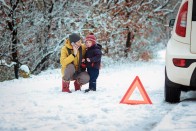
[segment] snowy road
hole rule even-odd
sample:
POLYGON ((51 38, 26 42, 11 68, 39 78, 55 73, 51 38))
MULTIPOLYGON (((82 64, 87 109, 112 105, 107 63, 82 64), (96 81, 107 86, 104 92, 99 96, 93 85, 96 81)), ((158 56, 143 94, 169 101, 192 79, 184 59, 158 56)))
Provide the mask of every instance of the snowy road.
MULTIPOLYGON (((74 92, 73 83, 71 83, 71 89, 74 93, 69 94, 61 92, 61 82, 60 69, 54 70, 49 70, 31 78, 27 79, 22 79, 3 82, 0 83, 0 131, 21 131, 25 130, 30 131, 53 131, 51 130, 60 131, 106 131, 110 130, 117 131, 149 131, 153 130, 157 131, 162 130, 166 131, 175 130, 192 131, 196 129, 196 94, 192 93, 191 94, 186 93, 182 94, 182 102, 178 104, 171 104, 164 102, 164 63, 158 62, 145 63, 139 62, 134 64, 126 64, 119 66, 113 66, 109 68, 102 68, 100 74, 98 82, 97 92, 83 93, 84 89, 86 89, 88 85, 83 86, 82 91, 74 92), (139 105, 133 105, 119 104, 120 101, 136 76, 140 76, 139 77, 153 104, 139 105)), ((141 97, 136 91, 136 97, 141 97)))

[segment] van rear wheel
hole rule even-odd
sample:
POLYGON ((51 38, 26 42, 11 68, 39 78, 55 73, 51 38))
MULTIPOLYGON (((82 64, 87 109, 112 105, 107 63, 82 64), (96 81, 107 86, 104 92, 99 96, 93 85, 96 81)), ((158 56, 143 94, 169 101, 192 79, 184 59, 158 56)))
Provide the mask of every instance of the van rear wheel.
POLYGON ((175 83, 172 82, 168 79, 166 71, 165 72, 165 92, 164 90, 165 101, 171 103, 176 103, 180 101, 180 97, 181 93, 180 86, 175 84, 175 83))

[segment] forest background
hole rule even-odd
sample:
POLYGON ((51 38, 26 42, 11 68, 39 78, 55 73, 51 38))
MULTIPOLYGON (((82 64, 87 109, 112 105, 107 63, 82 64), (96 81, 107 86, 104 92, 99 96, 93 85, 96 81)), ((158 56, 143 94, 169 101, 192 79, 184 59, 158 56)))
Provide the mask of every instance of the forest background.
POLYGON ((29 77, 20 66, 26 65, 29 69, 31 74, 37 74, 49 68, 60 68, 60 60, 59 62, 61 48, 64 44, 64 40, 70 35, 68 34, 75 32, 80 34, 84 38, 89 32, 93 32, 97 38, 97 42, 102 45, 103 58, 102 62, 102 66, 106 66, 115 63, 121 63, 124 61, 128 61, 132 62, 140 60, 144 61, 148 61, 156 57, 157 52, 165 48, 171 33, 171 29, 168 25, 170 19, 174 19, 181 2, 178 0, 0 0, 0 73, 0 81, 8 80, 21 77, 29 77))

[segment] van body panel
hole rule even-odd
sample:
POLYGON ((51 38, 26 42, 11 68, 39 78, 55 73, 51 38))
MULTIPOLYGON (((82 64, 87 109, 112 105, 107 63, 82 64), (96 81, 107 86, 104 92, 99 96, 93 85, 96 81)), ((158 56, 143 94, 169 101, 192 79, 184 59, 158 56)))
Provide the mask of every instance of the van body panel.
POLYGON ((196 0, 193 0, 193 4, 192 8, 193 6, 192 11, 192 23, 191 38, 191 53, 196 54, 196 0))
POLYGON ((193 21, 192 24, 191 38, 191 53, 196 54, 196 35, 193 34, 196 34, 196 21, 193 21))

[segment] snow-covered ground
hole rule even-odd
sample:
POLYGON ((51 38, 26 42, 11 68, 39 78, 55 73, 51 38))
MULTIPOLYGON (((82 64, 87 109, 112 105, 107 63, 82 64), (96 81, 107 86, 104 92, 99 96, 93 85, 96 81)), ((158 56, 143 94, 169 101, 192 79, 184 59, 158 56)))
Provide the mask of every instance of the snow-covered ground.
MULTIPOLYGON (((155 60, 150 62, 140 62, 121 64, 103 68, 100 71, 100 75, 97 84, 97 92, 84 93, 84 90, 88 88, 88 85, 84 85, 81 91, 74 92, 73 81, 71 84, 71 89, 73 92, 70 94, 61 92, 61 76, 60 69, 44 71, 40 74, 27 79, 21 78, 17 80, 6 81, 0 83, 0 131, 21 131, 25 130, 30 131, 107 131, 149 131, 153 130, 157 131, 161 130, 172 131, 177 130, 188 131, 192 131, 196 130, 196 96, 195 92, 185 93, 182 94, 182 102, 178 104, 171 104, 164 102, 164 58, 159 57, 159 60, 155 60), (140 79, 153 104, 128 105, 119 103, 136 76, 139 76, 140 79)), ((132 92, 137 98, 142 98, 139 92, 132 92)))

